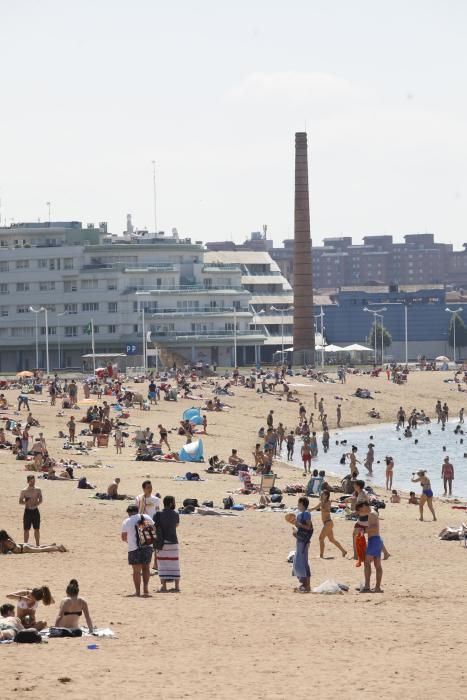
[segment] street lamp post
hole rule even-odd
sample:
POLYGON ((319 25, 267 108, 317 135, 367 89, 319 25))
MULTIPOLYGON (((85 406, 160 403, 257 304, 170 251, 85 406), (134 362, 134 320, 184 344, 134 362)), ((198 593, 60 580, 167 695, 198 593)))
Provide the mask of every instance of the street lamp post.
POLYGON ((58 357, 58 368, 60 371, 61 367, 61 350, 60 329, 60 318, 63 316, 68 314, 68 310, 63 312, 57 314, 57 335, 58 357))
POLYGON ((323 310, 323 307, 321 305, 320 309, 320 313, 318 316, 320 319, 321 345, 321 363, 323 369, 324 367, 324 318, 325 314, 323 310))
POLYGON ((284 309, 285 308, 278 308, 271 306, 271 310, 276 311, 280 311, 281 313, 281 347, 282 363, 284 363, 284 313, 293 310, 294 306, 290 306, 284 309))
POLYGON ((36 360, 35 365, 36 363, 36 369, 39 369, 39 359, 38 336, 38 315, 43 309, 42 307, 38 309, 35 309, 31 306, 29 306, 29 310, 32 311, 35 315, 35 348, 36 360))
POLYGON ((46 307, 43 309, 45 313, 45 321, 46 353, 46 373, 48 376, 50 372, 49 355, 49 349, 48 328, 48 310, 46 307))
POLYGON ((456 318, 455 318, 457 314, 462 312, 464 308, 460 307, 459 308, 455 310, 451 310, 450 308, 445 308, 446 312, 450 313, 453 324, 453 358, 454 364, 456 361, 456 318))
POLYGON ((234 368, 238 367, 237 366, 237 315, 236 317, 237 309, 235 303, 234 304, 233 308, 234 316, 234 368))
MULTIPOLYGON (((256 311, 253 306, 251 308, 254 319, 254 329, 256 333, 257 331, 257 322, 258 316, 265 314, 265 310, 263 309, 256 311)), ((259 346, 255 344, 255 365, 258 369, 261 363, 259 354, 260 346, 259 346)))
POLYGON ((373 310, 366 307, 363 310, 370 313, 374 315, 374 363, 376 367, 377 361, 377 336, 376 319, 378 316, 381 320, 381 365, 383 364, 384 352, 384 344, 383 321, 383 316, 381 312, 387 311, 387 307, 377 310, 373 310))

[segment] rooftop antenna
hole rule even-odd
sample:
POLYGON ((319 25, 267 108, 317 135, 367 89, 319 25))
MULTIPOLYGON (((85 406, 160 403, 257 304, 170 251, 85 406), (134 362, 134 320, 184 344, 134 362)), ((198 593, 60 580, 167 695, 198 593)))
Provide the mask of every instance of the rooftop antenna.
POLYGON ((47 200, 46 205, 48 209, 48 221, 50 227, 51 219, 51 202, 47 200))
POLYGON ((268 227, 267 224, 265 224, 262 226, 264 237, 265 240, 267 237, 267 231, 268 227))

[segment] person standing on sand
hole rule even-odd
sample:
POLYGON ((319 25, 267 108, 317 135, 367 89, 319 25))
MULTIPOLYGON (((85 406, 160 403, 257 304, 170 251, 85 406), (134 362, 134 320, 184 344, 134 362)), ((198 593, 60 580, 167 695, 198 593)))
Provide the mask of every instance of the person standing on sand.
POLYGON ((135 504, 130 504, 127 509, 128 517, 123 521, 121 531, 121 537, 122 541, 127 543, 128 547, 128 563, 132 568, 133 581, 135 589, 135 597, 141 597, 141 581, 143 584, 143 597, 150 597, 148 588, 150 577, 150 564, 152 557, 153 548, 150 544, 141 546, 137 538, 137 530, 140 523, 146 527, 153 526, 153 520, 147 515, 138 513, 138 506, 135 504))
POLYGON ((177 534, 177 530, 180 521, 178 512, 176 510, 176 502, 173 496, 168 495, 164 497, 163 502, 164 509, 155 513, 154 518, 154 522, 156 529, 160 534, 160 540, 162 547, 156 550, 157 566, 159 576, 161 584, 160 593, 167 593, 167 582, 174 581, 174 587, 173 592, 180 593, 180 579, 179 546, 177 534))
POLYGON ((320 558, 324 558, 325 540, 326 538, 340 550, 345 559, 347 552, 338 541, 334 538, 333 529, 333 523, 331 515, 331 504, 330 491, 326 489, 323 489, 320 495, 320 503, 315 507, 310 510, 319 510, 321 514, 323 526, 319 536, 320 558))
MULTIPOLYGON (((412 483, 416 483, 419 482, 422 487, 422 492, 419 503, 420 517, 420 521, 424 521, 423 514, 423 510, 425 502, 433 516, 433 521, 437 520, 432 501, 433 499, 433 493, 430 480, 426 475, 426 470, 420 470, 416 473, 418 478, 411 478, 412 483)), ((416 475, 413 472, 413 477, 416 475)))
POLYGON ((71 416, 69 421, 68 421, 67 425, 69 432, 69 442, 74 444, 75 438, 76 424, 74 418, 74 416, 71 416))
POLYGON ((359 589, 361 593, 367 592, 382 593, 381 585, 383 573, 381 562, 381 556, 384 545, 380 535, 378 514, 372 510, 367 502, 364 502, 356 505, 357 513, 359 517, 368 517, 368 528, 367 526, 368 540, 364 565, 364 573, 365 581, 364 586, 359 589), (371 581, 371 564, 374 564, 376 579, 375 588, 371 589, 370 585, 371 581))
POLYGON ((29 533, 32 526, 33 529, 36 546, 40 546, 40 514, 39 507, 43 501, 41 489, 35 487, 35 477, 32 475, 27 475, 27 488, 22 490, 19 497, 19 503, 25 506, 23 517, 24 543, 28 543, 29 539, 29 533))
POLYGON ((453 495, 452 494, 452 482, 454 478, 454 469, 453 465, 449 461, 449 456, 445 456, 441 472, 441 477, 444 483, 444 496, 448 495, 447 494, 447 489, 449 489, 449 496, 453 495))
POLYGON ((309 440, 308 438, 304 438, 303 444, 301 448, 301 455, 304 467, 303 477, 307 475, 307 473, 311 473, 311 461, 312 455, 309 440))
POLYGON ((288 435, 286 439, 287 451, 287 460, 290 461, 293 459, 295 440, 294 433, 291 431, 288 435))
POLYGON ((336 411, 337 423, 337 427, 340 428, 341 428, 341 421, 342 415, 341 404, 338 404, 336 411))
POLYGON ((462 407, 459 412, 459 423, 462 424, 464 423, 464 408, 462 407))
POLYGON ((160 424, 159 423, 158 427, 160 438, 160 445, 166 444, 169 451, 171 449, 169 444, 168 441, 168 433, 167 429, 160 424))
POLYGON ((317 392, 314 392, 313 396, 314 402, 314 409, 316 410, 318 407, 317 392))
POLYGON ((313 527, 310 513, 308 509, 309 501, 308 497, 300 497, 298 500, 298 512, 294 517, 292 513, 287 521, 295 527, 294 536, 296 539, 296 548, 293 563, 293 568, 292 575, 298 578, 300 586, 294 589, 297 593, 310 593, 310 587, 311 571, 308 558, 309 552, 309 547, 313 532, 313 527))

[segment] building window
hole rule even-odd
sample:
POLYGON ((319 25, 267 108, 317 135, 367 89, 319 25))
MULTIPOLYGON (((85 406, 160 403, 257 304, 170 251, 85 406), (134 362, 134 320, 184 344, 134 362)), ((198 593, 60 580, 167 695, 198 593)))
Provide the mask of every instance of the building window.
POLYGON ((109 325, 108 328, 108 333, 111 334, 115 334, 116 332, 116 326, 114 325, 109 325))
POLYGON ((45 308, 50 312, 54 312, 56 311, 56 307, 55 304, 44 304, 44 308, 45 308))
POLYGON ((17 260, 16 263, 16 269, 25 269, 29 268, 29 261, 27 260, 17 260))
POLYGON ((48 259, 46 258, 42 259, 39 259, 38 262, 38 267, 39 269, 43 269, 47 268, 48 263, 48 259))
POLYGON ((64 281, 64 292, 68 293, 69 292, 76 292, 77 290, 77 280, 68 280, 64 281))
POLYGON ((117 290, 118 282, 116 279, 111 279, 107 280, 107 289, 108 291, 112 291, 117 290))
POLYGON ((136 325, 135 323, 133 326, 133 332, 137 334, 139 332, 138 327, 137 323, 136 325))
POLYGON ((98 334, 100 331, 100 327, 97 325, 93 325, 94 333, 94 334, 98 334))
MULTIPOLYGON (((53 326, 48 326, 48 335, 56 335, 57 333, 57 327, 53 326)), ((41 327, 40 333, 42 334, 40 335, 44 335, 46 334, 46 330, 45 327, 41 327)))
POLYGON ((117 313, 117 302, 109 302, 108 305, 108 313, 117 313))
POLYGON ((78 335, 77 328, 76 326, 65 326, 65 336, 68 337, 75 337, 78 335))
POLYGON ((63 264, 64 270, 69 270, 73 269, 73 262, 74 264, 73 258, 64 258, 63 264))
POLYGON ((25 292, 29 291, 29 283, 27 282, 20 282, 16 284, 16 291, 19 292, 25 292))
POLYGON ((77 304, 65 304, 64 307, 64 311, 70 314, 77 314, 77 304))
POLYGON ((49 270, 60 270, 60 260, 59 258, 55 259, 51 258, 50 260, 49 258, 49 270))
POLYGON ((40 282, 39 285, 39 290, 42 291, 50 291, 55 289, 55 284, 54 280, 49 282, 40 282))
POLYGON ((20 305, 18 306, 17 307, 17 313, 28 313, 30 312, 30 308, 29 305, 20 305))
POLYGON ((82 306, 82 311, 98 311, 99 309, 99 303, 97 302, 91 302, 87 303, 83 303, 82 306))
POLYGON ((11 333, 13 337, 28 337, 33 336, 34 332, 34 328, 32 327, 21 327, 17 328, 12 328, 12 329, 11 333))
POLYGON ((0 306, 0 316, 4 317, 8 316, 9 312, 9 308, 6 306, 0 306))
POLYGON ((0 283, 0 294, 8 294, 8 285, 5 283, 0 283))
POLYGON ((9 268, 9 265, 7 261, 0 261, 0 272, 8 272, 9 268))
POLYGON ((84 289, 97 289, 98 287, 98 280, 96 279, 85 279, 81 281, 81 288, 84 289))

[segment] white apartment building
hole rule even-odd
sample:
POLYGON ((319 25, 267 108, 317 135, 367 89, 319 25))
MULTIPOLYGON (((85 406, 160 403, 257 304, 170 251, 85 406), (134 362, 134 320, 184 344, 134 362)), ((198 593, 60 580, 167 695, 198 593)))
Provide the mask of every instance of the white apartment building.
POLYGON ((289 282, 282 274, 278 265, 267 251, 241 250, 212 250, 216 243, 211 243, 209 252, 205 253, 205 261, 210 264, 238 266, 241 270, 241 286, 251 294, 249 302, 253 317, 250 323, 250 330, 261 330, 265 335, 265 340, 260 352, 260 360, 264 362, 272 361, 272 356, 275 351, 292 346, 293 340, 293 291, 289 282))
POLYGON ((80 222, 17 223, 0 229, 0 373, 46 366, 46 337, 48 341, 49 366, 51 371, 61 368, 81 368, 83 355, 91 352, 91 339, 87 329, 93 320, 96 353, 125 353, 128 346, 136 346, 136 353, 142 356, 143 338, 143 308, 146 332, 151 331, 151 343, 189 361, 201 361, 226 366, 251 362, 265 341, 264 332, 255 326, 251 292, 242 282, 244 275, 240 264, 207 259, 203 245, 178 236, 176 231, 170 236, 129 231, 123 236, 109 235, 105 224, 83 228, 80 222))

